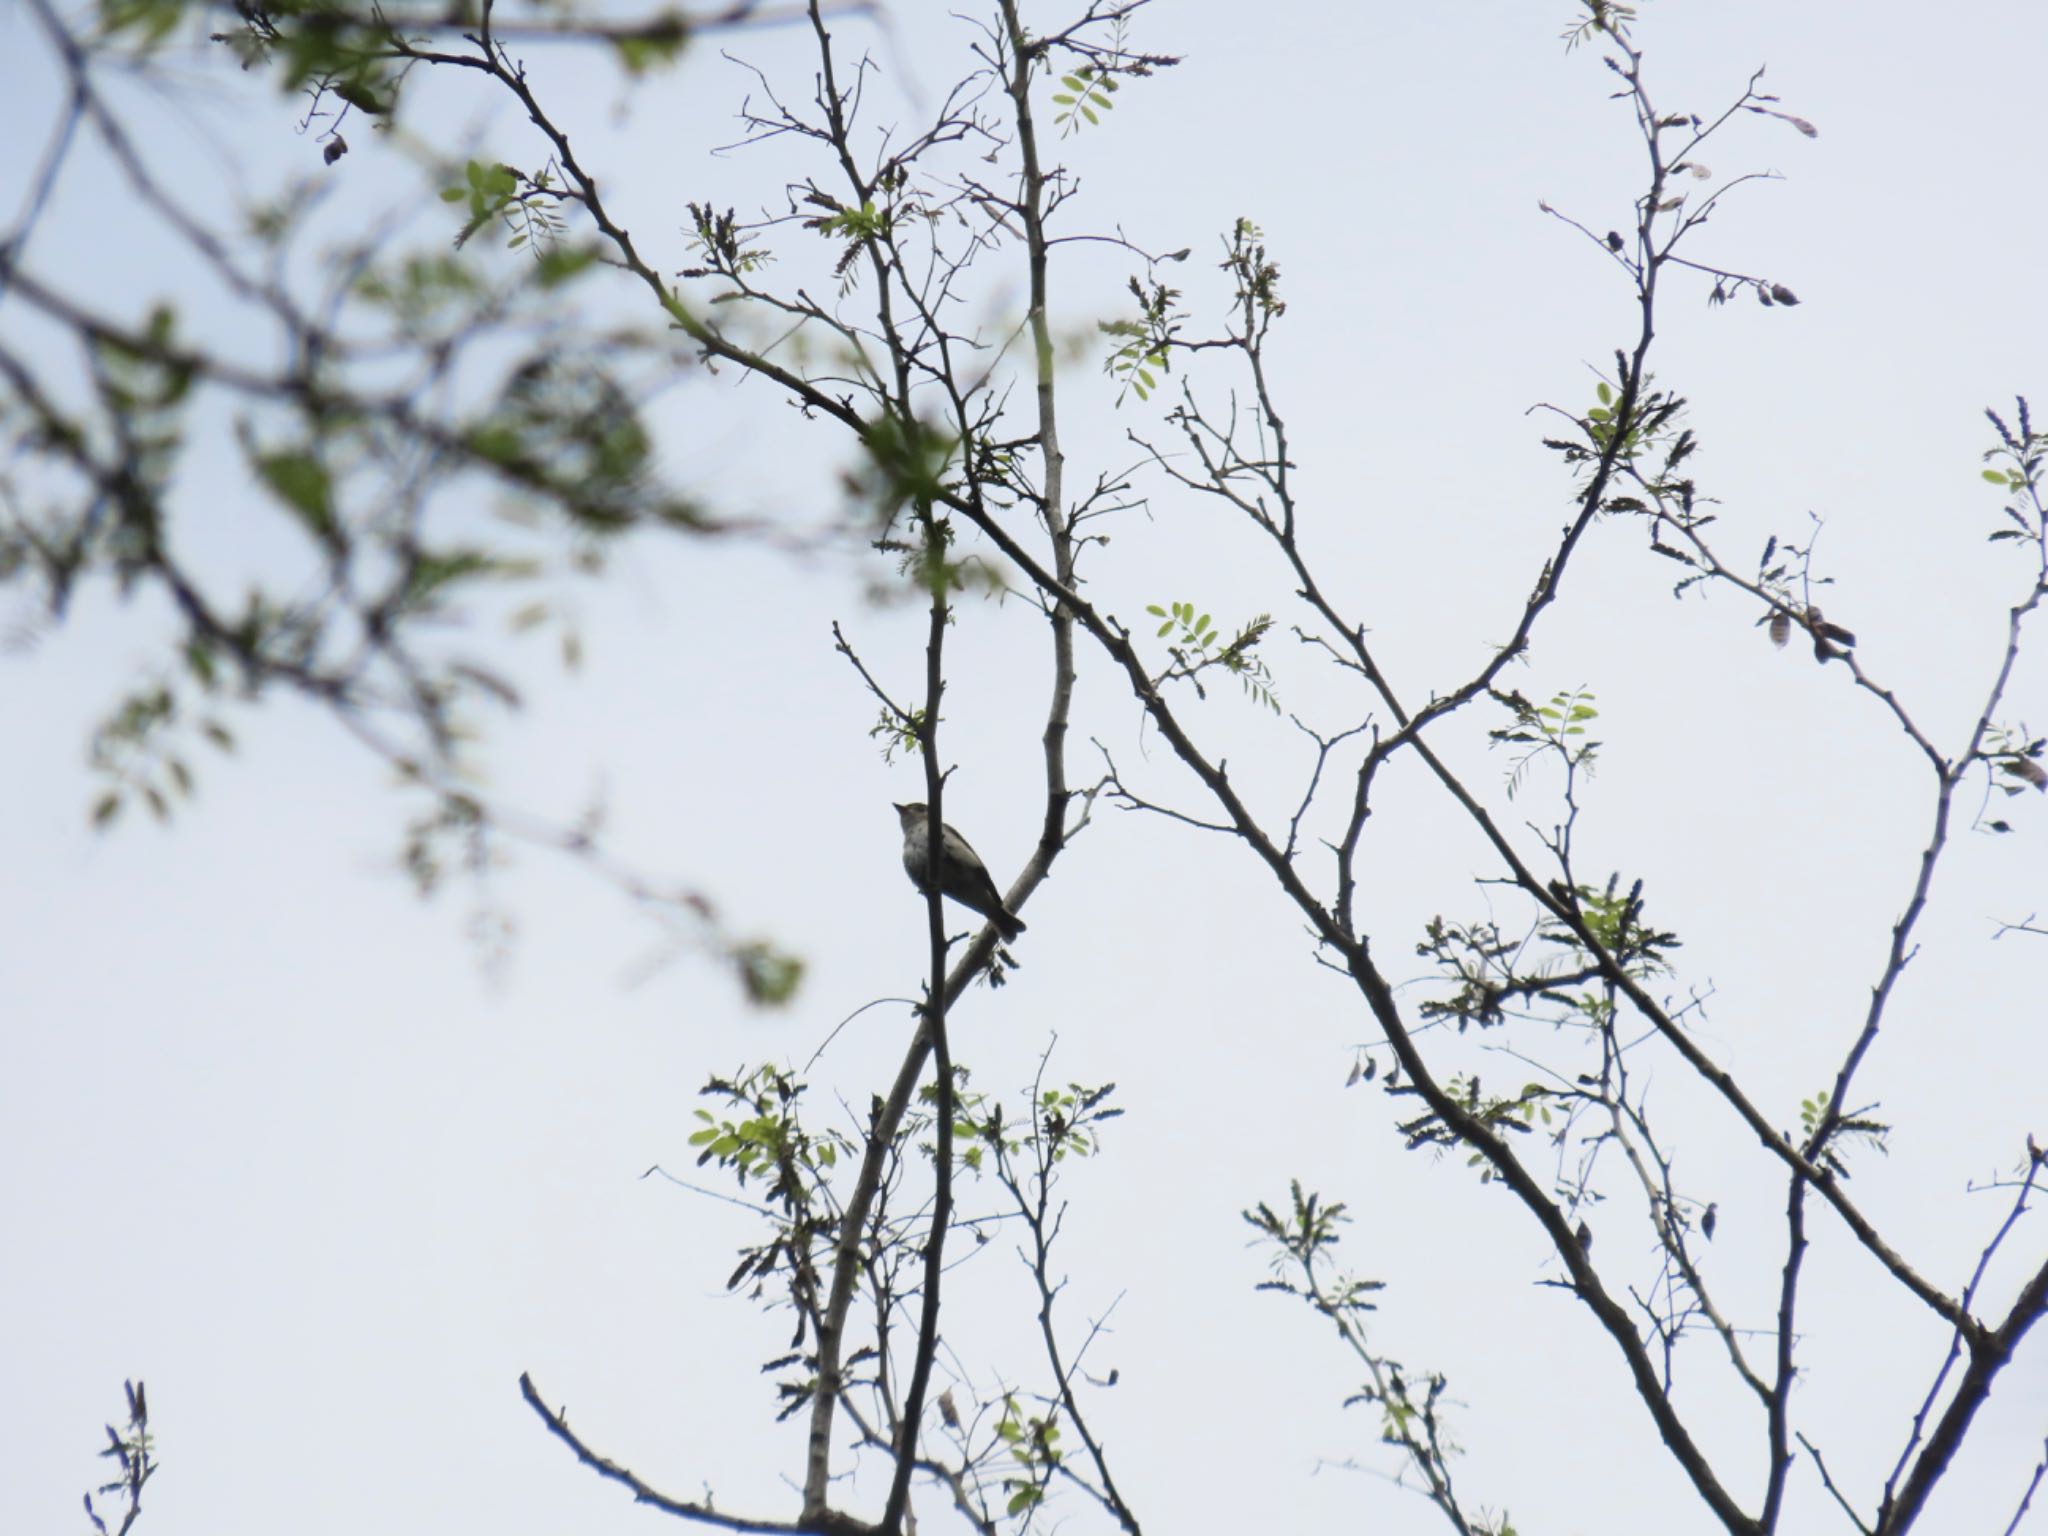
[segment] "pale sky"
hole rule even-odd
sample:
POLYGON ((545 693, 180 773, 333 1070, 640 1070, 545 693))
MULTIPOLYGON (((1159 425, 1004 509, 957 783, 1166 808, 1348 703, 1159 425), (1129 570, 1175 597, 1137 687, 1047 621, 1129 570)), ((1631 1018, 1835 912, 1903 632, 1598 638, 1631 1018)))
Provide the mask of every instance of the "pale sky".
MULTIPOLYGON (((163 1465, 139 1528, 153 1536, 469 1528, 521 1535, 647 1531, 658 1518, 579 1467, 518 1399, 524 1369, 597 1447, 676 1496, 793 1519, 802 1444, 756 1367, 786 1349, 790 1321, 722 1292, 748 1218, 641 1173, 686 1168, 703 1079, 763 1058, 802 1065, 847 1013, 920 984, 925 910, 902 876, 892 801, 922 796, 921 769, 875 752, 872 701, 831 644, 831 620, 906 693, 922 678, 923 611, 865 595, 883 567, 854 551, 643 541, 575 593, 588 664, 566 679, 543 641, 490 642, 530 695, 491 740, 493 787, 565 821, 602 796, 613 844, 809 962, 793 1008, 750 1012, 722 970, 688 956, 645 975, 658 935, 612 890, 539 851, 422 906, 394 866, 408 804, 334 723, 289 699, 231 712, 236 757, 200 756, 198 797, 171 822, 91 830, 90 729, 160 657, 168 613, 93 586, 32 649, 0 657, 0 933, 0 1532, 77 1530, 124 1377, 147 1379, 163 1465), (518 922, 510 959, 489 971, 469 936, 485 895, 518 922)), ((1119 1084, 1104 1155, 1068 1172, 1067 1322, 1111 1315, 1089 1369, 1120 1380, 1088 1401, 1121 1484, 1150 1531, 1436 1532, 1442 1517, 1399 1488, 1329 1328, 1272 1295, 1238 1212, 1300 1180, 1350 1205, 1349 1264, 1382 1281, 1376 1347, 1449 1377, 1461 1493, 1530 1536, 1717 1529, 1662 1449, 1611 1345, 1560 1289, 1528 1217, 1452 1157, 1405 1153, 1393 1125, 1416 1109, 1344 1080, 1372 1024, 1241 846, 1105 807, 1033 899, 1010 985, 972 991, 951 1017, 955 1055, 1013 1102, 1052 1045, 1049 1080, 1119 1084)), ((1629 293, 1597 250, 1537 206, 1627 228, 1639 153, 1596 50, 1563 51, 1564 1, 1393 6, 1160 0, 1133 40, 1187 62, 1122 92, 1111 120, 1055 147, 1082 180, 1067 226, 1195 252, 1178 273, 1193 308, 1218 297, 1218 236, 1243 214, 1267 231, 1291 306, 1272 347, 1313 558, 1413 699, 1458 682, 1510 628, 1570 502, 1537 402, 1582 410, 1630 325, 1629 293)), ((1974 716, 2026 577, 1978 473, 1986 406, 2048 391, 2037 157, 2048 12, 2020 0, 1964 8, 1659 0, 1637 29, 1660 105, 1717 111, 1755 70, 1820 137, 1753 117, 1714 146, 1715 173, 1783 172, 1734 196, 1693 252, 1797 290, 1793 311, 1672 284, 1652 369, 1685 396, 1731 557, 1824 519, 1819 558, 1864 662, 1951 751, 1974 716)), ((1711 992, 1699 1039, 1788 1128, 1854 1036, 1932 815, 1925 763, 1841 672, 1771 648, 1730 594, 1672 601, 1673 568, 1619 521, 1598 529, 1515 687, 1594 690, 1607 745, 1579 833, 1591 864, 1646 876, 1651 918, 1684 936, 1673 992, 1711 992)), ((1856 1199, 1936 1284, 1959 1290, 2008 1201, 1968 1189, 2011 1172, 2048 1099, 2038 982, 2048 941, 1992 932, 2048 907, 2048 803, 2012 802, 2013 838, 1959 835, 1860 1091, 1897 1130, 1854 1164, 1856 1199)), ((687 266, 684 202, 771 204, 794 162, 785 148, 712 158, 750 81, 720 46, 805 95, 808 38, 791 28, 709 41, 634 92, 595 51, 529 52, 533 76, 660 271, 687 266)), ((1813 1214, 1797 1412, 1867 1510, 1947 1343, 1825 1212, 1813 1214)), ((949 642, 948 814, 1008 884, 1040 815, 1041 625, 1022 603, 968 605, 949 642)), ((684 377, 657 407, 668 464, 721 510, 814 529, 837 513, 846 442, 730 372, 684 377)), ((205 207, 248 189, 320 168, 288 105, 191 37, 170 45, 171 94, 115 93, 166 176, 205 207)), ((1093 565, 1092 597, 1136 627, 1148 602, 1298 621, 1279 562, 1216 511, 1156 482, 1093 565)), ((1785 1193, 1775 1165, 1665 1057, 1648 1067, 1684 1176, 1721 1203, 1711 1274, 1746 1327, 1769 1327, 1785 1193)), ((1485 915, 1493 869, 1442 793, 1405 769, 1381 786, 1364 919, 1392 978, 1422 981, 1411 947, 1431 914, 1485 915)), ((28 266, 80 297, 137 315, 185 274, 87 141, 34 240, 28 266)), ((1056 282, 1072 482, 1131 463, 1126 431, 1167 439, 1159 404, 1115 406, 1091 328, 1123 308, 1124 259, 1087 247, 1056 282)), ((2000 1384, 1921 1529, 2002 1532, 2048 1435, 2048 1337, 2035 1335, 2000 1384)), ((953 1274, 945 1327, 978 1393, 1043 1384, 1021 1269, 1002 1237, 953 1274)), ((62 88, 28 15, 0 11, 0 221, 14 219, 62 88)), ((885 102, 930 103, 965 62, 966 29, 933 4, 837 29, 874 47, 885 102)), ((1158 799, 1201 808, 1118 684, 1085 656, 1071 777, 1096 777, 1093 735, 1158 799)), ((1264 811, 1286 813, 1305 769, 1301 737, 1224 689, 1194 712, 1264 811)), ((1763 1430, 1700 1339, 1678 1397, 1746 1506, 1758 1502, 1763 1430)), ((453 219, 370 132, 353 131, 328 216, 416 206, 400 239, 445 250, 453 219)), ((266 567, 258 494, 215 448, 183 533, 221 569, 266 567)), ((815 1070, 814 1114, 885 1089, 911 1026, 888 1006, 850 1024, 815 1070)), ((417 131, 487 158, 536 159, 514 105, 436 76, 417 131)), ((1356 695, 1289 637, 1267 651, 1284 703, 1332 728, 1356 720, 1356 695)), ((1473 720, 1449 748, 1511 826, 1556 815, 1541 784, 1511 803, 1473 720)), ((1492 1033, 1431 1046, 1506 1088, 1547 1040, 1492 1033)), ((1620 1199, 1596 1249, 1617 1291, 1653 1272, 1640 1212, 1620 1199)), ((2048 1243, 2038 1216, 2015 1233, 1985 1292, 1993 1316, 2048 1243)), ((1785 1529, 1848 1529, 1803 1463, 1785 1529)), ((2023 660, 2004 718, 2048 724, 2048 669, 2023 660)), ((1074 1532, 1108 1528, 1072 1493, 1047 1512, 1074 1532)), ((0 335, 36 335, 8 297, 0 335)), ((993 326, 1022 283, 987 295, 993 326)))

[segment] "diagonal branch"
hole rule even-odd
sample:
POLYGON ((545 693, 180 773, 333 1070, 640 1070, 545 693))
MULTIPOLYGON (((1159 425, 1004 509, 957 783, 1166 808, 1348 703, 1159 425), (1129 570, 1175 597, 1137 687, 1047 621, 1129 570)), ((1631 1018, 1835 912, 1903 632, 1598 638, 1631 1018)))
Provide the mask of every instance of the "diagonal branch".
POLYGON ((877 1528, 848 1516, 829 1511, 797 1522, 761 1520, 717 1510, 706 1503, 675 1499, 655 1489, 628 1468, 596 1453, 570 1427, 566 1411, 549 1407, 527 1373, 521 1373, 520 1382, 521 1395, 556 1437, 568 1445, 584 1465, 631 1490, 636 1501, 685 1519, 733 1531, 785 1533, 816 1532, 826 1536, 871 1536, 877 1528))

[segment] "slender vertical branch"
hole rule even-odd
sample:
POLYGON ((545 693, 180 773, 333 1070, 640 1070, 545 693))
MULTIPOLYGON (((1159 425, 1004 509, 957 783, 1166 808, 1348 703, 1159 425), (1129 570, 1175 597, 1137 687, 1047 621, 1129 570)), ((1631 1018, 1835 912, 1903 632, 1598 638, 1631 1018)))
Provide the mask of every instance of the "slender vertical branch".
POLYGON ((937 1346, 944 1245, 952 1207, 954 1088, 944 997, 947 946, 941 882, 936 873, 944 843, 941 803, 945 778, 939 755, 939 729, 943 691, 943 643, 948 620, 945 564, 937 555, 943 547, 941 531, 926 507, 919 516, 931 558, 927 566, 932 585, 927 652, 925 711, 920 736, 927 791, 927 850, 933 874, 926 894, 931 975, 921 1030, 930 1045, 936 1077, 935 1110, 935 1193, 927 1231, 920 1317, 915 1354, 898 1430, 896 1466, 880 1527, 886 1532, 901 1530, 908 1502, 910 1477, 917 1460, 923 1405, 937 1346))
POLYGON ((1763 1532, 1776 1531, 1792 1456, 1790 1422, 1790 1398, 1796 1378, 1794 1360, 1799 1281, 1808 1244, 1805 1229, 1806 1180, 1796 1176, 1789 1180, 1786 1214, 1786 1252, 1780 1279, 1774 1375, 1766 1406, 1767 1467, 1765 1501, 1757 1523, 1763 1532))
MULTIPOLYGON (((1033 432, 1042 463, 1039 505, 1050 539, 1053 575, 1060 590, 1071 590, 1075 583, 1075 542, 1064 499, 1064 460, 1058 424, 1054 350, 1048 314, 1048 244, 1045 223, 1046 178, 1040 155, 1030 93, 1035 55, 1024 30, 1018 0, 1002 0, 1001 9, 1007 51, 1004 85, 1011 102, 1021 166, 1021 185, 1017 211, 1023 228, 1029 284, 1028 319, 1032 347, 1036 419, 1033 432)), ((1055 592, 1048 593, 1053 659, 1053 697, 1043 738, 1047 794, 1039 853, 1048 858, 1062 843, 1067 795, 1065 748, 1075 667, 1073 643, 1074 614, 1055 592)))

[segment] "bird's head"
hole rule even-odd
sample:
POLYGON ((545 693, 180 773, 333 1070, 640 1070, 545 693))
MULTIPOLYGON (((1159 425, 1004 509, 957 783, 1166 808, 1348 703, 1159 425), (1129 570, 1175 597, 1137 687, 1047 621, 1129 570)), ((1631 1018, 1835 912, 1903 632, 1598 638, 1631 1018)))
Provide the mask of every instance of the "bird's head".
POLYGON ((907 831, 916 826, 924 825, 928 820, 928 808, 925 802, 894 803, 894 808, 898 813, 900 825, 907 831))

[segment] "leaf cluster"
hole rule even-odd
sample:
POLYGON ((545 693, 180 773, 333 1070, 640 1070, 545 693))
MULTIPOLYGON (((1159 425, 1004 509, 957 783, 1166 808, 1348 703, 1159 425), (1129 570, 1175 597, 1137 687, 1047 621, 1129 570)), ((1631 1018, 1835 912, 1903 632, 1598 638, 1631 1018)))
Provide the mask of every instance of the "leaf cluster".
POLYGON ((1498 696, 1515 714, 1514 724, 1489 731, 1489 740, 1495 746, 1519 746, 1527 748, 1513 762, 1506 786, 1511 798, 1518 792, 1529 764, 1543 755, 1556 754, 1569 772, 1583 769, 1590 772, 1595 763, 1601 743, 1587 735, 1587 726, 1599 716, 1591 690, 1581 688, 1556 692, 1546 704, 1537 707, 1516 693, 1498 696))
MULTIPOLYGON (((1556 1091, 1537 1083, 1526 1083, 1518 1093, 1503 1096, 1484 1094, 1478 1074, 1455 1074, 1445 1086, 1449 1095, 1472 1121, 1487 1131, 1525 1134, 1552 1120, 1551 1102, 1556 1091)), ((1498 1171, 1483 1151, 1469 1146, 1466 1136, 1437 1111, 1432 1110, 1397 1125, 1409 1150, 1468 1146, 1467 1165, 1479 1169, 1481 1184, 1490 1183, 1498 1171)))
POLYGON ((1207 698, 1199 677, 1203 671, 1217 666, 1239 680, 1247 696, 1277 715, 1281 711, 1271 672, 1263 658, 1252 653, 1273 628, 1273 617, 1262 613, 1243 624, 1229 640, 1222 643, 1209 613, 1198 614, 1195 603, 1175 601, 1166 607, 1148 603, 1145 612, 1161 621, 1155 637, 1179 636, 1167 649, 1173 663, 1160 680, 1186 680, 1194 686, 1199 697, 1207 698))
POLYGON ((735 210, 729 207, 722 214, 708 204, 693 202, 686 204, 691 220, 687 236, 689 246, 706 260, 708 266, 685 269, 680 275, 686 279, 717 275, 738 278, 765 268, 774 261, 773 253, 758 243, 758 235, 737 221, 735 210))
MULTIPOLYGON (((984 1171, 989 1153, 994 1154, 999 1172, 1008 1174, 1008 1165, 1027 1149, 1046 1171, 1070 1157, 1089 1158, 1100 1152, 1100 1127, 1125 1112, 1108 1102, 1117 1089, 1114 1083, 1092 1086, 1069 1084, 1063 1088, 1040 1087, 1029 1114, 1019 1120, 1010 1118, 1002 1101, 965 1087, 964 1078, 954 1095, 954 1133, 956 1153, 962 1165, 975 1172, 984 1171)), ((936 1086, 928 1085, 920 1091, 921 1101, 936 1107, 936 1086)))
MULTIPOLYGON (((439 194, 443 203, 464 203, 467 216, 452 244, 459 250, 483 227, 501 219, 508 229, 507 249, 517 250, 530 244, 537 256, 551 250, 567 229, 558 209, 561 194, 552 171, 546 167, 530 176, 503 162, 488 164, 471 158, 464 167, 464 184, 443 188, 439 194)), ((551 282, 568 274, 558 266, 547 271, 551 282)), ((584 264, 595 258, 593 251, 582 258, 584 264)))
POLYGON ((1026 1514, 1044 1501, 1047 1485, 1064 1460, 1064 1452, 1060 1445, 1061 1429, 1057 1408, 1044 1414, 1031 1414, 1012 1393, 1004 1399, 1004 1411, 994 1431, 1019 1471, 1003 1481, 1008 1495, 1004 1510, 1011 1518, 1026 1514))
POLYGON ((1889 1125, 1873 1117, 1867 1109, 1836 1115, 1833 1109, 1832 1090, 1822 1089, 1800 1102, 1800 1123, 1811 1157, 1840 1178, 1847 1179, 1851 1176, 1848 1166, 1835 1150, 1837 1144, 1847 1138, 1872 1147, 1882 1154, 1888 1152, 1889 1125))
POLYGON ((730 1107, 724 1116, 699 1107, 692 1115, 703 1124, 687 1140, 698 1149, 698 1166, 713 1163, 730 1170, 743 1187, 751 1179, 764 1183, 775 1202, 792 1209, 809 1207, 820 1177, 835 1166, 842 1152, 853 1150, 844 1135, 834 1131, 815 1135, 803 1125, 798 1104, 807 1086, 789 1072, 763 1065, 732 1078, 713 1077, 699 1092, 730 1107))
POLYGON ((1250 219, 1241 217, 1234 224, 1221 266, 1233 279, 1235 302, 1253 324, 1262 324, 1283 316, 1287 306, 1279 297, 1280 267, 1268 253, 1264 231, 1250 219))
POLYGON ((84 1497, 84 1509, 98 1536, 125 1536, 140 1514, 142 1491, 158 1469, 144 1383, 138 1380, 124 1383, 128 1412, 125 1433, 110 1424, 106 1426, 107 1445, 97 1454, 116 1463, 116 1474, 84 1497), (94 1492, 103 1499, 116 1494, 126 1509, 115 1517, 116 1524, 110 1528, 107 1518, 94 1505, 94 1492))
POLYGON ((1128 391, 1142 401, 1148 400, 1160 376, 1171 371, 1171 349, 1186 315, 1176 308, 1181 292, 1156 280, 1147 285, 1134 276, 1128 280, 1129 289, 1138 304, 1138 317, 1098 322, 1098 330, 1118 343, 1105 361, 1105 371, 1120 382, 1116 401, 1120 405, 1128 391))
POLYGON ((2020 396, 2016 402, 2016 431, 1996 411, 1986 411, 2000 441, 1984 455, 1987 466, 1982 472, 1983 479, 2010 494, 2002 513, 2010 526, 1995 529, 1988 537, 1992 542, 2018 541, 2032 545, 2048 562, 2048 506, 2044 506, 2041 491, 2043 461, 2048 459, 2048 432, 2037 432, 2032 425, 2028 401, 2020 396))

